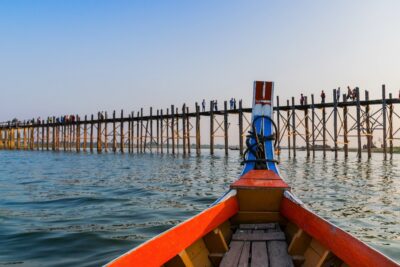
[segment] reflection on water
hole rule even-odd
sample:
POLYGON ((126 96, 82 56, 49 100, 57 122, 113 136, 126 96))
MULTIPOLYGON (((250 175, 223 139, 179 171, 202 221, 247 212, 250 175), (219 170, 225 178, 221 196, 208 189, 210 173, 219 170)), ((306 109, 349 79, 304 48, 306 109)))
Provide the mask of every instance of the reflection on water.
MULTIPOLYGON (((227 158, 221 154, 211 157, 206 152, 200 157, 188 157, 165 155, 138 155, 88 154, 16 151, 0 151, 0 265, 27 266, 40 266, 44 265, 61 266, 77 265, 82 266, 98 266, 204 209, 225 191, 230 183, 236 179, 241 171, 240 160, 236 150, 227 158)), ((306 159, 300 151, 297 159, 287 159, 286 155, 282 154, 280 167, 283 175, 298 196, 316 212, 359 237, 384 253, 400 261, 400 187, 399 156, 383 163, 381 154, 373 155, 374 159, 358 161, 352 154, 349 160, 334 160, 331 156, 324 161, 320 155, 315 159, 306 159)))

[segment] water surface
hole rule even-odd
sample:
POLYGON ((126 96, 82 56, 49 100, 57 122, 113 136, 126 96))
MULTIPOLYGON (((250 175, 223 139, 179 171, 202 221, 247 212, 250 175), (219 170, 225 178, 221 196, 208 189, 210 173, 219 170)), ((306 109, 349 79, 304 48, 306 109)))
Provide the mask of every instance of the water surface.
MULTIPOLYGON (((241 171, 240 160, 237 151, 230 151, 230 157, 224 157, 222 151, 217 151, 217 155, 211 157, 205 150, 201 157, 188 157, 152 154, 132 155, 96 154, 35 151, 0 151, 0 265, 25 266, 97 266, 103 264, 161 232, 166 230, 207 207, 227 189, 230 183, 236 179, 241 171)), ((329 155, 325 161, 319 153, 316 159, 306 159, 300 151, 296 159, 290 159, 283 153, 280 166, 282 174, 292 187, 294 192, 309 206, 321 215, 354 234, 382 252, 400 262, 400 155, 395 155, 394 160, 382 161, 382 154, 374 154, 372 160, 358 160, 352 153, 349 160, 335 160, 329 155)))

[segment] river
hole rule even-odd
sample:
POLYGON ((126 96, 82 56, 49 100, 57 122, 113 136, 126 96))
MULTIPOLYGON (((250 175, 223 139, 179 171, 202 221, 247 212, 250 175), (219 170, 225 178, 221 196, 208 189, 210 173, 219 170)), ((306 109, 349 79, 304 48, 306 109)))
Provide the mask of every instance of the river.
MULTIPOLYGON (((238 178, 241 169, 238 151, 230 151, 229 157, 225 157, 222 150, 217 150, 213 157, 205 150, 200 157, 193 156, 148 154, 137 155, 104 153, 100 154, 36 151, 0 151, 0 266, 99 266, 204 209, 226 191, 230 183, 238 178)), ((383 161, 383 154, 374 154, 371 160, 363 159, 359 161, 352 152, 347 161, 341 157, 336 161, 330 152, 325 160, 318 151, 316 159, 306 159, 304 152, 299 151, 296 159, 287 159, 287 151, 282 151, 280 167, 282 176, 292 187, 293 192, 314 211, 360 238, 383 253, 400 262, 400 155, 394 155, 393 160, 383 161)))

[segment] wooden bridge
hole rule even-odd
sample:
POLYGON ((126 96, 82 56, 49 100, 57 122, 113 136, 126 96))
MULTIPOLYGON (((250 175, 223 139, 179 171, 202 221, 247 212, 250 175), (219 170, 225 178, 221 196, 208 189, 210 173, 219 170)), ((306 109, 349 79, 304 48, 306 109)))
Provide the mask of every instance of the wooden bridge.
MULTIPOLYGON (((173 106, 165 110, 150 110, 148 115, 144 115, 143 109, 136 113, 132 112, 126 116, 122 110, 118 117, 115 110, 110 118, 106 112, 82 117, 78 115, 60 118, 52 117, 46 120, 22 122, 11 121, 0 124, 0 149, 74 151, 136 153, 152 152, 156 153, 189 154, 193 153, 200 154, 202 148, 208 148, 211 154, 215 153, 217 138, 223 139, 222 146, 227 156, 229 152, 230 130, 232 118, 237 122, 237 149, 243 154, 245 137, 249 128, 251 109, 242 107, 242 100, 236 108, 228 109, 226 100, 222 110, 209 109, 202 112, 197 102, 192 113, 185 104, 180 108, 173 106), (201 141, 201 120, 204 116, 209 118, 209 143, 205 146, 201 141)), ((353 148, 360 159, 364 150, 370 159, 374 146, 373 137, 381 139, 381 148, 385 159, 394 152, 394 143, 400 131, 394 124, 400 117, 395 111, 395 105, 400 103, 400 99, 393 98, 391 93, 387 99, 385 85, 382 85, 382 99, 370 100, 368 91, 365 91, 365 97, 361 101, 360 90, 356 87, 356 99, 349 102, 344 94, 340 102, 335 88, 332 93, 332 102, 315 103, 314 94, 309 100, 306 96, 304 103, 296 106, 294 97, 282 106, 278 96, 276 100, 274 119, 277 125, 278 147, 289 149, 289 157, 296 157, 297 149, 305 150, 307 157, 315 156, 317 150, 321 150, 325 158, 327 151, 333 151, 336 158, 341 150, 346 158, 353 148)), ((214 102, 210 101, 209 107, 214 107, 214 102)))

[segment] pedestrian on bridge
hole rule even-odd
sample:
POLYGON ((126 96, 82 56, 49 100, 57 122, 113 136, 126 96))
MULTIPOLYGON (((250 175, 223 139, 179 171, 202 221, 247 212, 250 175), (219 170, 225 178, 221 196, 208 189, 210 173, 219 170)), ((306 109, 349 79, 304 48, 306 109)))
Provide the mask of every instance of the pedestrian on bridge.
POLYGON ((300 99, 300 105, 302 105, 302 107, 305 103, 305 98, 303 94, 301 94, 300 99))
POLYGON ((326 94, 325 94, 324 90, 322 90, 321 95, 321 102, 324 103, 325 103, 326 94))

